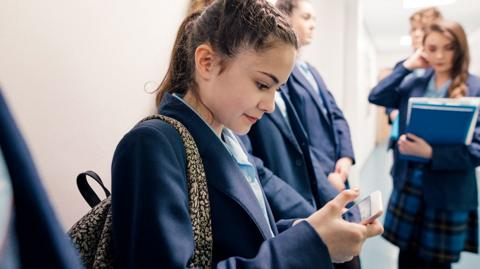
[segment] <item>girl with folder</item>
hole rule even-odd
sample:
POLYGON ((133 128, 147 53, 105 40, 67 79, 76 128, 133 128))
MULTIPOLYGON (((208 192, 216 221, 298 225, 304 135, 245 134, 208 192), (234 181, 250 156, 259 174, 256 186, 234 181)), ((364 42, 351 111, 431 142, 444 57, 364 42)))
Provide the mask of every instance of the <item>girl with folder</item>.
MULTIPOLYGON (((265 0, 217 0, 201 12, 195 12, 185 19, 178 32, 167 74, 159 89, 157 99, 160 114, 173 118, 185 126, 196 144, 203 168, 208 188, 207 195, 210 211, 201 222, 211 222, 212 234, 205 239, 210 241, 202 251, 213 250, 206 268, 331 268, 331 261, 345 261, 358 254, 365 238, 381 233, 383 229, 377 221, 367 226, 346 222, 341 217, 343 206, 358 196, 355 190, 344 191, 322 209, 301 221, 289 221, 289 228, 280 234, 256 174, 254 165, 249 162, 234 133, 244 134, 265 113, 273 112, 275 90, 287 80, 293 65, 297 44, 295 35, 285 18, 265 0)), ((186 152, 179 134, 171 125, 159 120, 152 119, 140 123, 127 133, 117 147, 112 164, 112 239, 116 265, 120 268, 188 268, 196 247, 192 229, 192 221, 190 217, 186 167, 186 152)), ((197 203, 208 203, 205 199, 197 203)))
POLYGON ((469 59, 469 52, 466 35, 459 23, 443 21, 434 24, 427 28, 423 41, 423 48, 419 49, 376 86, 369 95, 369 101, 378 105, 399 109, 399 131, 401 135, 394 149, 394 162, 391 173, 395 183, 385 219, 385 238, 400 248, 399 259, 399 268, 451 268, 451 264, 459 261, 461 251, 478 252, 478 214, 477 187, 475 169, 480 163, 480 125, 478 119, 475 129, 471 145, 431 145, 420 137, 405 132, 408 104, 408 98, 413 97, 455 98, 467 96, 480 96, 480 79, 468 73, 469 59), (401 83, 415 68, 429 68, 423 76, 414 78, 405 83, 401 83), (398 158, 402 154, 427 159, 427 164, 398 158))

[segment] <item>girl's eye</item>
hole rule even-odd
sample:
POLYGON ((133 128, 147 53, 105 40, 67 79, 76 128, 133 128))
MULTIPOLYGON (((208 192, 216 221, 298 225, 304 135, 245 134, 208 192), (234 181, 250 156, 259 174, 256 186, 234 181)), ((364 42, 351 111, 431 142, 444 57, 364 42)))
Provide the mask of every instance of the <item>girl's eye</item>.
POLYGON ((270 88, 268 85, 258 82, 256 82, 256 85, 259 90, 266 90, 270 88))

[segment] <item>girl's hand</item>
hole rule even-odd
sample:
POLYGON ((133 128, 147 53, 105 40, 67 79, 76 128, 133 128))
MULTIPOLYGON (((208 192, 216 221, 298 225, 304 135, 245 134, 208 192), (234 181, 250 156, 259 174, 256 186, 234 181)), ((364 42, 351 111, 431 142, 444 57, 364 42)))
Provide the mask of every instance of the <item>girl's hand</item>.
POLYGON ((389 117, 392 122, 395 121, 399 113, 398 109, 394 109, 396 110, 392 110, 389 115, 389 117))
POLYGON ((420 48, 415 51, 415 53, 410 56, 403 64, 403 66, 409 70, 412 70, 420 68, 426 68, 430 66, 426 59, 425 53, 423 49, 424 48, 420 48))
POLYGON ((409 155, 426 158, 427 159, 432 159, 432 147, 423 139, 410 133, 400 136, 398 143, 400 153, 407 155, 409 155))
POLYGON ((339 159, 338 159, 336 163, 335 169, 335 173, 337 173, 342 177, 343 181, 346 181, 350 172, 351 167, 353 163, 352 159, 348 157, 343 157, 339 159))
POLYGON ((328 180, 333 187, 339 191, 341 191, 345 190, 346 186, 345 187, 345 182, 342 176, 338 173, 330 173, 328 176, 328 180))
POLYGON ((346 205, 358 197, 359 193, 357 188, 352 190, 346 190, 342 192, 320 209, 305 219, 315 230, 319 235, 327 247, 333 263, 339 263, 348 261, 359 254, 365 240, 371 237, 381 234, 383 231, 383 227, 377 219, 371 224, 365 225, 347 222, 341 216, 346 205))

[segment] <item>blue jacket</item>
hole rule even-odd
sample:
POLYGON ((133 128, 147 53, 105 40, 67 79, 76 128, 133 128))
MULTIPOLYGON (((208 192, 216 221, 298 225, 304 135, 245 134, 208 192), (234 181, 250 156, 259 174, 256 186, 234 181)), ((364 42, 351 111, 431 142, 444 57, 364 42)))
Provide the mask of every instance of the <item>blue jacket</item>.
MULTIPOLYGON (((431 160, 425 169, 423 191, 426 203, 430 207, 454 210, 468 210, 477 208, 478 204, 475 169, 480 163, 480 120, 477 121, 471 145, 432 145, 433 155, 431 160)), ((427 89, 428 83, 433 75, 433 71, 428 69, 424 76, 413 78, 402 84, 405 77, 411 72, 402 65, 398 65, 391 74, 381 81, 377 86, 373 88, 369 96, 369 102, 379 105, 399 109, 399 134, 405 133, 409 97, 422 97, 427 89)), ((394 188, 402 188, 407 180, 408 167, 413 162, 399 159, 398 147, 394 147, 394 162, 391 173, 394 180, 394 188)), ((468 96, 480 96, 480 79, 470 74, 467 81, 468 91, 468 96)))
POLYGON ((61 227, 50 204, 26 144, 0 92, 0 148, 3 153, 12 185, 14 200, 14 210, 16 237, 20 257, 21 268, 82 268, 78 257, 70 241, 61 227))
MULTIPOLYGON (((244 149, 248 154, 249 159, 251 163, 255 164, 258 176, 266 197, 268 201, 274 217, 277 221, 288 220, 288 219, 305 218, 313 214, 316 210, 313 203, 309 202, 293 185, 289 185, 289 181, 284 179, 288 177, 284 174, 274 169, 273 171, 266 167, 266 165, 263 160, 269 161, 267 158, 263 159, 253 155, 251 142, 246 134, 238 137, 244 147, 244 149)), ((288 165, 287 163, 282 166, 288 171, 288 165)), ((303 180, 309 178, 300 178, 303 180)), ((289 156, 282 155, 287 158, 289 156)))
MULTIPOLYGON (((173 127, 159 120, 151 120, 137 125, 120 142, 115 152, 112 165, 112 177, 113 241, 115 256, 120 268, 186 268, 193 252, 194 244, 188 204, 185 168, 186 157, 180 136, 173 127)), ((176 98, 167 94, 163 100, 159 112, 164 115, 177 119, 189 130, 197 144, 204 166, 208 184, 213 233, 213 263, 215 268, 331 268, 328 250, 314 230, 308 223, 302 222, 272 238, 266 221, 252 191, 235 161, 218 138, 197 114, 176 98)), ((271 212, 267 204, 270 222, 274 223, 271 212)), ((272 230, 277 234, 277 229, 273 225, 272 230)))
POLYGON ((307 133, 315 161, 320 164, 322 169, 326 175, 334 171, 337 160, 343 157, 348 157, 355 161, 349 126, 342 112, 336 103, 333 96, 329 91, 319 73, 314 67, 309 65, 309 67, 319 87, 319 94, 316 94, 312 87, 296 66, 293 70, 292 74, 287 82, 287 92, 303 126, 307 133), (322 102, 327 112, 322 112, 322 102))
MULTIPOLYGON (((325 173, 319 164, 312 162, 312 158, 308 138, 306 132, 303 127, 294 108, 286 94, 287 89, 283 86, 280 93, 284 101, 289 120, 285 119, 277 106, 274 112, 266 115, 254 125, 248 134, 248 138, 252 145, 251 150, 253 154, 261 159, 264 163, 273 173, 291 186, 313 206, 319 208, 332 199, 338 192, 329 183, 325 173)), ((273 209, 276 204, 272 204, 273 209)))

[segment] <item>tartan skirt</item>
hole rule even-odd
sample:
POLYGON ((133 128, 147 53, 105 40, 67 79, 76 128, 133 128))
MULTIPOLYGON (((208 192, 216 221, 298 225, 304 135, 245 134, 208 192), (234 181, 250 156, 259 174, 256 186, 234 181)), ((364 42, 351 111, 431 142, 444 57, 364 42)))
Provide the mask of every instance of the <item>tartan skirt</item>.
POLYGON ((402 250, 418 253, 418 257, 424 260, 445 263, 451 263, 459 261, 461 252, 464 251, 478 253, 479 230, 478 215, 477 210, 467 211, 453 211, 427 207, 423 198, 422 187, 422 182, 423 170, 419 169, 413 169, 403 189, 398 190, 394 189, 391 195, 387 211, 385 216, 383 237, 398 247, 402 250))

